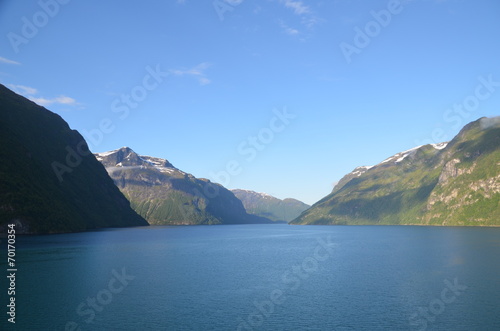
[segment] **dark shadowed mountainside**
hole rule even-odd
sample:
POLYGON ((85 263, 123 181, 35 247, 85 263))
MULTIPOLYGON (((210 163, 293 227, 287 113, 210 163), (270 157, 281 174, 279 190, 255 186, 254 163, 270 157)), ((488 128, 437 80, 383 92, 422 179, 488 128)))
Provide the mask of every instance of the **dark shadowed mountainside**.
POLYGON ((28 233, 32 234, 72 232, 108 227, 119 227, 147 225, 146 221, 131 209, 128 201, 114 184, 103 167, 90 152, 84 138, 76 131, 71 129, 60 116, 44 108, 0 85, 0 227, 4 229, 8 223, 16 223, 16 233, 28 233))

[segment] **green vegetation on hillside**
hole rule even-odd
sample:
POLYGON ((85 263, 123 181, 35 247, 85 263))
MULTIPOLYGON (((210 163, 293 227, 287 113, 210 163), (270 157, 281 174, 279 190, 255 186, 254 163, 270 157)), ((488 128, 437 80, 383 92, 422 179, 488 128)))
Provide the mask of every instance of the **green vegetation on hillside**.
POLYGON ((430 145, 423 146, 407 153, 405 157, 395 161, 396 157, 380 164, 359 175, 348 174, 342 182, 342 186, 315 204, 291 223, 296 224, 398 224, 439 225, 500 225, 500 128, 497 120, 484 118, 466 126, 444 149, 437 149, 430 145))
POLYGON ((140 156, 129 148, 125 147, 111 152, 96 155, 106 168, 118 187, 130 201, 133 209, 151 224, 164 225, 229 224, 260 223, 270 223, 271 221, 263 217, 248 214, 240 201, 236 198, 234 194, 222 186, 205 179, 199 179, 176 168, 166 160, 145 156, 140 156))

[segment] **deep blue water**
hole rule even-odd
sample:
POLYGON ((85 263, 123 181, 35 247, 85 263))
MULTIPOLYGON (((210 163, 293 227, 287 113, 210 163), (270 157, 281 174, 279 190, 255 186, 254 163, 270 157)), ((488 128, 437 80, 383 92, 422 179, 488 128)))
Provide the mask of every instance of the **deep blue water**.
MULTIPOLYGON (((16 325, 7 323, 7 279, 2 277, 1 285, 3 316, 0 327, 9 330, 160 330, 472 330, 500 330, 500 228, 384 226, 299 226, 277 225, 229 225, 223 226, 151 227, 126 229, 114 229, 95 232, 27 237, 18 237, 17 246, 16 303, 16 325)), ((6 243, 2 240, 0 268, 6 273, 6 243)))

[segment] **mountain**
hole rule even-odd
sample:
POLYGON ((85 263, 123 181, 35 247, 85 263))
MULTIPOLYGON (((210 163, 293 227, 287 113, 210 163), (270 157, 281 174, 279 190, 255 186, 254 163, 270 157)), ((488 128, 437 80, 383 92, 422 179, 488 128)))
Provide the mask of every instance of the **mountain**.
POLYGON ((258 223, 270 223, 271 221, 265 218, 247 214, 242 203, 233 193, 222 186, 205 179, 199 179, 174 167, 170 162, 164 159, 147 156, 139 155, 126 146, 119 149, 104 153, 95 154, 96 158, 102 163, 115 183, 130 201, 133 209, 147 220, 151 224, 159 225, 176 224, 235 224, 258 223))
POLYGON ((17 234, 27 234, 56 233, 81 231, 106 227, 119 227, 147 225, 147 222, 130 208, 130 204, 114 184, 103 167, 90 152, 84 138, 76 131, 71 129, 61 117, 0 85, 0 231, 4 233, 7 224, 15 223, 17 234))
POLYGON ((340 180, 332 192, 292 221, 293 224, 394 224, 478 226, 500 225, 500 118, 482 118, 465 126, 453 140, 448 143, 420 146, 390 157, 375 166, 357 168, 340 180))
POLYGON ((288 222, 296 218, 305 210, 310 207, 310 206, 298 200, 289 198, 282 200, 264 193, 258 193, 253 191, 237 189, 231 190, 237 198, 241 200, 245 208, 248 213, 267 218, 275 222, 288 222))

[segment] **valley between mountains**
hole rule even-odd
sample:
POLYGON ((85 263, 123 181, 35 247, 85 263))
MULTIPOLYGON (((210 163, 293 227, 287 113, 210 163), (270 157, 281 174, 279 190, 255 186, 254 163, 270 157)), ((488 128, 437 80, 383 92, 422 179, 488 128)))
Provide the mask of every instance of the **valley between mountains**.
POLYGON ((113 151, 95 154, 96 158, 105 166, 108 173, 118 187, 131 203, 132 208, 152 225, 185 225, 208 224, 249 224, 281 222, 290 221, 310 206, 296 200, 290 199, 281 200, 268 195, 251 191, 238 190, 230 191, 221 185, 214 183, 207 179, 197 178, 176 168, 168 160, 149 156, 139 155, 127 146, 113 151))
POLYGON ((420 146, 396 154, 373 166, 360 166, 342 178, 330 194, 311 206, 291 198, 282 200, 263 193, 240 189, 230 190, 207 179, 196 177, 177 168, 166 159, 142 155, 127 147, 103 153, 91 153, 84 139, 76 130, 72 130, 61 117, 0 85, 0 227, 2 231, 10 224, 16 223, 19 234, 35 234, 83 231, 108 227, 160 225, 266 224, 279 223, 320 225, 389 225, 500 226, 500 118, 482 118, 468 124, 449 142, 420 146))

